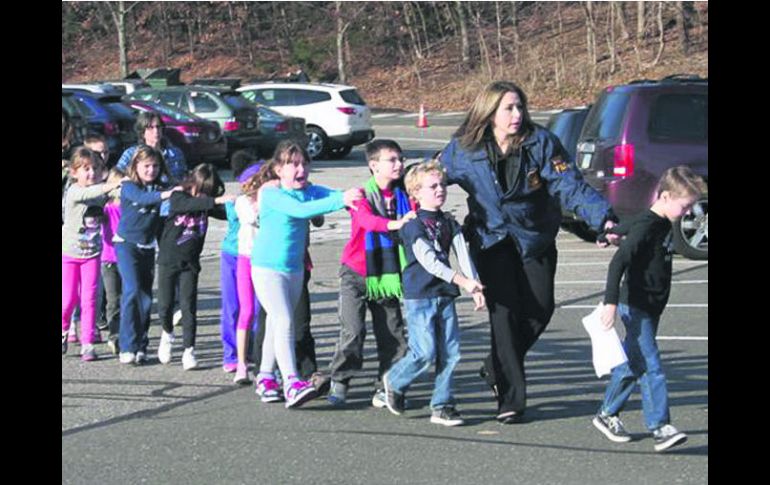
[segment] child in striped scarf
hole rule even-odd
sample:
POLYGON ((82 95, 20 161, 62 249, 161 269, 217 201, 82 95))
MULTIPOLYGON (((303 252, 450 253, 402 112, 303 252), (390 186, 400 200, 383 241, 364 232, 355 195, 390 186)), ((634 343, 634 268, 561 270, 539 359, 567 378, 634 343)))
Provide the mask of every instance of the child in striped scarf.
POLYGON ((351 211, 351 236, 343 251, 341 259, 339 302, 340 336, 330 368, 332 383, 328 400, 334 406, 344 405, 350 380, 363 367, 363 348, 366 335, 366 308, 371 312, 378 353, 379 369, 372 404, 380 408, 385 407, 384 392, 381 385, 382 376, 392 363, 403 356, 407 348, 400 305, 402 294, 401 271, 405 264, 404 252, 398 237, 398 229, 415 216, 414 208, 401 184, 404 170, 404 160, 400 146, 395 141, 382 139, 370 142, 366 147, 366 155, 372 176, 364 186, 365 198, 357 203, 358 211, 351 211))

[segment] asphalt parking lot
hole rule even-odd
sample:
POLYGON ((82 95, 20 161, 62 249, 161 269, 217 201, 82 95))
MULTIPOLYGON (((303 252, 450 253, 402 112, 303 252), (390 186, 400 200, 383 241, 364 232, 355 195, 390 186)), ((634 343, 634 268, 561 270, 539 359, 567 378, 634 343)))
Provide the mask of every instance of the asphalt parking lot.
MULTIPOLYGON (((260 403, 251 386, 233 386, 232 375, 222 373, 219 334, 219 246, 225 227, 220 221, 211 220, 199 288, 198 370, 185 372, 181 367, 181 348, 175 348, 171 365, 161 365, 155 356, 161 326, 152 322, 149 364, 143 367, 121 366, 103 344, 96 346, 101 358, 94 363, 81 363, 75 344, 62 360, 62 483, 350 483, 512 483, 531 484, 704 483, 708 482, 708 262, 675 258, 671 303, 662 317, 659 341, 668 381, 673 423, 688 434, 689 442, 662 455, 654 452, 652 438, 644 429, 638 392, 623 417, 635 440, 621 445, 607 441, 590 423, 601 400, 607 379, 597 379, 591 365, 590 341, 579 320, 601 299, 607 267, 615 249, 600 249, 562 231, 558 238, 559 261, 556 278, 557 310, 547 331, 528 356, 529 408, 525 424, 502 427, 493 419, 496 408, 490 392, 476 374, 490 344, 486 312, 473 312, 470 298, 459 298, 462 358, 455 377, 456 395, 467 425, 449 429, 429 422, 430 379, 425 377, 411 388, 408 412, 401 418, 369 405, 375 372, 373 337, 367 339, 365 369, 353 383, 348 407, 334 410, 320 398, 297 410, 287 410, 281 405, 260 403)), ((312 231, 311 252, 315 265, 311 282, 312 325, 320 366, 328 366, 338 332, 337 301, 339 255, 349 231, 349 217, 342 211, 327 216, 325 227, 312 231)), ((313 182, 339 188, 363 184, 368 174, 356 150, 347 161, 313 162, 313 182)), ((465 214, 464 194, 453 186, 446 206, 460 218, 465 214)), ((424 143, 403 141, 408 156, 431 150, 424 143)), ((227 192, 238 190, 230 181, 227 192)))

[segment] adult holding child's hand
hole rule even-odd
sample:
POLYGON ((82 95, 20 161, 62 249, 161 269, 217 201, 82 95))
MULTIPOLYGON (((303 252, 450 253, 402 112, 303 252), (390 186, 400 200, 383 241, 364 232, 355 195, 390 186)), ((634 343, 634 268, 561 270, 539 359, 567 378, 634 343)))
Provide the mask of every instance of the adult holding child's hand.
POLYGON ((479 94, 453 139, 441 153, 440 160, 446 168, 449 184, 458 184, 467 192, 469 213, 465 221, 471 251, 483 284, 490 317, 492 349, 480 372, 496 394, 498 406, 497 420, 506 424, 520 422, 526 407, 525 356, 549 323, 554 310, 554 280, 557 257, 555 241, 560 225, 562 208, 575 212, 595 230, 602 232, 615 218, 608 202, 587 184, 555 135, 531 121, 524 92, 512 82, 498 81, 490 84, 479 94))

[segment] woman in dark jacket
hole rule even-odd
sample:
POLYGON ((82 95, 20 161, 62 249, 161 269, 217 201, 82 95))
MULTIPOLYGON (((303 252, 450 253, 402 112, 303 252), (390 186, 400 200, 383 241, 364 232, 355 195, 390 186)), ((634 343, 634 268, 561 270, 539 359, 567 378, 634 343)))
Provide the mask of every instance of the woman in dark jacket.
POLYGON ((614 225, 615 218, 608 202, 586 183, 555 135, 531 121, 524 92, 512 82, 499 81, 489 84, 471 106, 465 120, 440 156, 447 171, 448 182, 460 185, 468 194, 469 213, 465 221, 465 232, 485 290, 491 325, 491 352, 480 371, 495 393, 498 403, 498 421, 507 424, 520 422, 526 406, 525 356, 550 321, 554 308, 554 281, 557 257, 555 241, 564 208, 574 212, 598 232, 614 225))

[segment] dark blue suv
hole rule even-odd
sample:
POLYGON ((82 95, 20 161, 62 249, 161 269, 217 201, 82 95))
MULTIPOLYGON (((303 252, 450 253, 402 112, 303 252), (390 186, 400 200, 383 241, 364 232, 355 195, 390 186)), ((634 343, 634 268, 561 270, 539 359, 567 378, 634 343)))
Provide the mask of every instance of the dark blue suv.
MULTIPOLYGON (((621 219, 637 214, 649 208, 657 194, 657 182, 666 169, 680 165, 687 165, 708 182, 708 80, 691 75, 676 75, 657 80, 643 80, 605 88, 589 112, 580 135, 575 161, 588 183, 605 196, 621 219)), ((706 193, 690 212, 674 225, 674 245, 677 252, 690 259, 708 259, 708 194, 706 193)))

